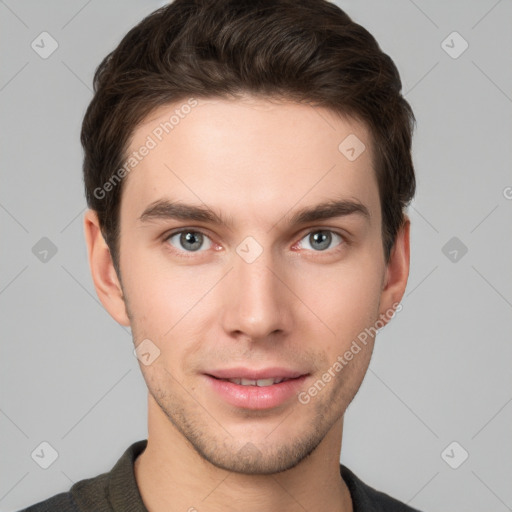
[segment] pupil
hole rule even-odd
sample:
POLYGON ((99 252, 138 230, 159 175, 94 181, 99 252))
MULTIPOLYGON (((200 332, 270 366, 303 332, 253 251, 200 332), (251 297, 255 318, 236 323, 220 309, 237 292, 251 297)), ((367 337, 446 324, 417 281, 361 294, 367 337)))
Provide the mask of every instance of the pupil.
POLYGON ((318 244, 316 248, 320 249, 318 250, 323 250, 329 246, 332 238, 330 232, 322 231, 320 231, 310 235, 310 242, 311 240, 314 242, 310 244, 314 247, 315 242, 316 243, 318 244))
POLYGON ((182 246, 192 251, 196 251, 201 247, 202 243, 202 236, 200 233, 190 232, 182 233, 180 237, 180 242, 182 246))

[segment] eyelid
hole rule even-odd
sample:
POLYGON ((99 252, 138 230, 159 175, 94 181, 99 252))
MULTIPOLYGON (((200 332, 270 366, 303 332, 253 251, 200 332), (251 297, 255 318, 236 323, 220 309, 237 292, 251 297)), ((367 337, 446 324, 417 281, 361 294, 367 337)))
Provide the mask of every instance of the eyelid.
POLYGON ((307 235, 313 233, 321 231, 326 231, 337 234, 345 240, 349 240, 349 233, 345 230, 339 227, 331 227, 323 225, 319 225, 317 226, 310 226, 301 230, 298 235, 302 238, 307 235), (302 232, 302 237, 301 235, 302 232))
POLYGON ((172 236, 181 233, 186 232, 190 232, 199 233, 208 238, 212 240, 211 234, 208 234, 208 230, 204 228, 184 226, 184 227, 175 228, 169 231, 165 232, 162 236, 163 239, 166 240, 172 236))

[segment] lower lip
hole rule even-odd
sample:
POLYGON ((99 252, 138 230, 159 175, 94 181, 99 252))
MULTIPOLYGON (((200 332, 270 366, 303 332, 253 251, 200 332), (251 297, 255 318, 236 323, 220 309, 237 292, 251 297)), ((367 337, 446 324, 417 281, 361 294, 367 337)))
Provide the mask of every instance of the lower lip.
POLYGON ((298 394, 307 376, 306 375, 268 386, 258 386, 254 385, 245 386, 233 383, 228 381, 215 378, 209 375, 205 375, 212 388, 228 403, 236 407, 255 410, 269 409, 280 405, 298 394))

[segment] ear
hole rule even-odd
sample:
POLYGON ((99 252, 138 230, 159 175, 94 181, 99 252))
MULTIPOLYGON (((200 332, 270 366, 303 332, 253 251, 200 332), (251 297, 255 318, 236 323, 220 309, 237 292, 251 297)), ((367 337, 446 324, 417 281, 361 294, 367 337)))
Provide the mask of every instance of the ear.
POLYGON ((97 295, 104 307, 115 320, 122 325, 129 326, 130 322, 127 313, 124 298, 119 280, 114 267, 110 251, 102 235, 98 220, 97 213, 93 210, 88 209, 84 217, 84 229, 88 253, 88 258, 92 276, 97 295))
POLYGON ((391 252, 389 261, 387 264, 383 284, 380 303, 380 318, 386 325, 392 317, 391 311, 396 309, 400 310, 402 306, 398 306, 404 294, 408 279, 410 264, 410 219, 405 215, 405 221, 397 234, 395 242, 391 252))

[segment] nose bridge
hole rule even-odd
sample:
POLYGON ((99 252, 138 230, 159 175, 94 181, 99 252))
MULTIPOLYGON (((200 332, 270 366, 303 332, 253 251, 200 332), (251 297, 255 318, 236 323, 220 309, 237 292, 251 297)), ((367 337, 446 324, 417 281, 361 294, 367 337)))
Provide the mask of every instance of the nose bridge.
POLYGON ((223 319, 224 323, 224 329, 229 333, 243 333, 251 339, 260 339, 278 331, 288 331, 290 324, 290 305, 286 298, 286 288, 273 272, 278 263, 273 256, 271 249, 256 246, 253 240, 246 240, 239 245, 236 252, 233 256, 233 269, 227 281, 226 300, 223 319))

